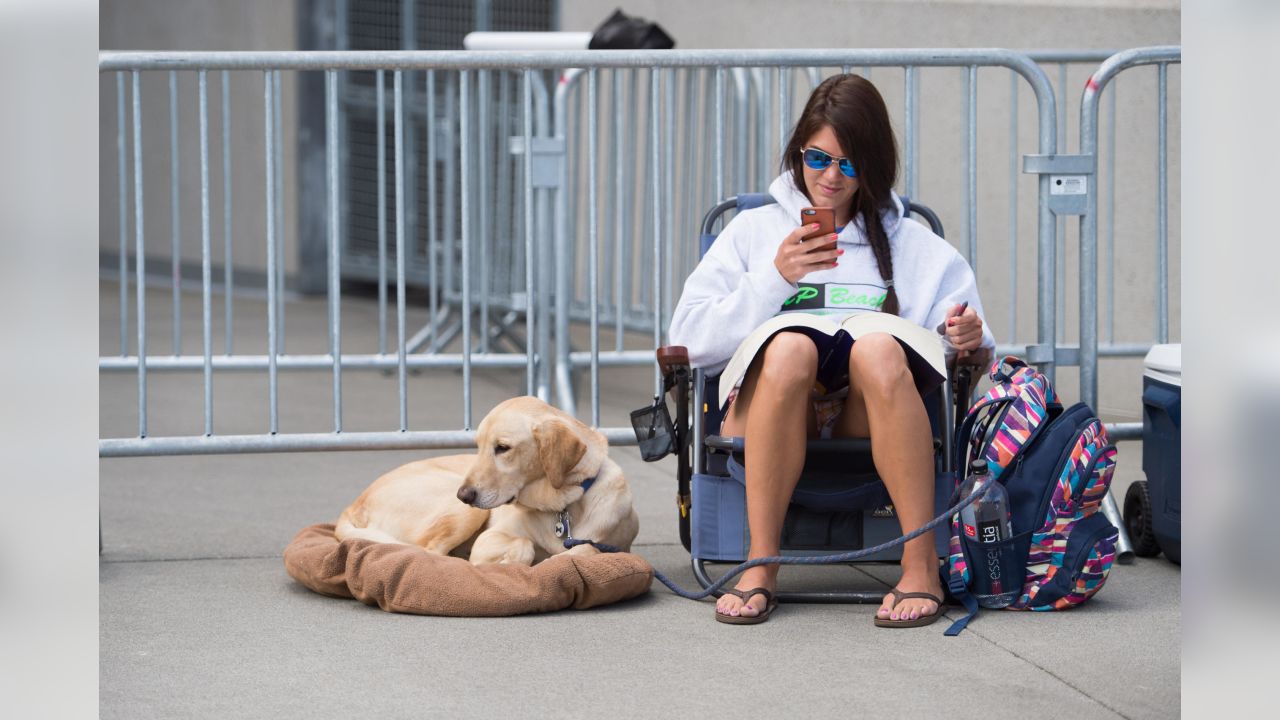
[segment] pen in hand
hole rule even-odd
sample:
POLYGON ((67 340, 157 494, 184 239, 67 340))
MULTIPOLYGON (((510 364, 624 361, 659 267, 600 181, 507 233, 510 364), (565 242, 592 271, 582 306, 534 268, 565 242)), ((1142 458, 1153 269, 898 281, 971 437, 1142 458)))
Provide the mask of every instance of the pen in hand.
POLYGON ((953 308, 939 325, 936 330, 939 334, 945 335, 946 327, 950 325, 952 319, 958 317, 963 314, 968 307, 968 302, 964 301, 953 308))

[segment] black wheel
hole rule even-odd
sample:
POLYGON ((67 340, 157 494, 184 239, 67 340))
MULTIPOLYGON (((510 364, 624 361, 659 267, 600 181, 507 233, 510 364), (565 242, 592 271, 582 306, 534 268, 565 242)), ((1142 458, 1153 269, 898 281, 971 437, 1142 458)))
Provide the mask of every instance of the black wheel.
POLYGON ((1135 481, 1130 486, 1125 496, 1123 516, 1127 531, 1135 553, 1142 557, 1153 557, 1159 554, 1160 548, 1156 540, 1152 526, 1152 508, 1146 481, 1135 481))

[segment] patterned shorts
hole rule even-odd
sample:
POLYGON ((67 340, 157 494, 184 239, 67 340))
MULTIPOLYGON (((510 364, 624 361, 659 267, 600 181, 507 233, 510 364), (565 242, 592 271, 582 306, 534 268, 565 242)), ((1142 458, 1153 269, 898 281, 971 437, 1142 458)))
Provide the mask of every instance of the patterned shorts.
MULTIPOLYGON (((811 397, 812 404, 816 418, 820 438, 830 439, 837 420, 843 411, 849 388, 845 388, 823 395, 817 395, 819 389, 815 388, 811 397)), ((730 391, 725 407, 724 416, 727 417, 738 394, 741 387, 736 387, 730 391)))

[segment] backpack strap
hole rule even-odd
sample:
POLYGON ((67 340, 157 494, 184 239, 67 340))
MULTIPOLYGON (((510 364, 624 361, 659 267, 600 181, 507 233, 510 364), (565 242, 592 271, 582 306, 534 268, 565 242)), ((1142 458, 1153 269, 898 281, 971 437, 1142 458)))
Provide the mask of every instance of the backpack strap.
POLYGON ((957 636, 977 614, 980 608, 976 600, 969 592, 958 573, 950 572, 948 563, 947 583, 950 594, 961 603, 967 612, 965 616, 957 620, 944 632, 944 636, 957 636))
MULTIPOLYGON (((961 603, 967 612, 965 616, 955 621, 945 632, 944 636, 957 636, 980 610, 975 598, 969 592, 963 581, 961 574, 952 570, 950 558, 946 563, 939 568, 940 578, 949 596, 961 603)), ((960 488, 958 483, 948 502, 949 506, 957 503, 960 497, 960 488)))
POLYGON ((995 384, 1010 382, 1019 369, 1028 367, 1026 363, 1019 357, 1012 355, 1007 355, 994 362, 990 370, 989 374, 991 381, 995 384), (1010 369, 1010 372, 1006 373, 1003 368, 1007 365, 1010 369))

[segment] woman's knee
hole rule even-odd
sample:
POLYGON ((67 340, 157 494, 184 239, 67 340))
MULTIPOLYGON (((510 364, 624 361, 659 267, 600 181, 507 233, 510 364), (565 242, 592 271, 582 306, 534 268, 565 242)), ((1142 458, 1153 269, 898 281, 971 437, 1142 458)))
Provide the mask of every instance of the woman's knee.
POLYGON ((774 336, 765 347, 760 363, 759 372, 760 381, 771 385, 791 388, 800 387, 806 388, 812 386, 816 375, 817 361, 817 349, 812 340, 804 334, 791 332, 782 332, 774 336))
POLYGON ((891 392, 912 383, 912 377, 907 364, 906 354, 900 343, 891 335, 884 333, 873 333, 859 338, 854 344, 850 354, 850 368, 851 384, 855 383, 862 394, 870 394, 891 392))

